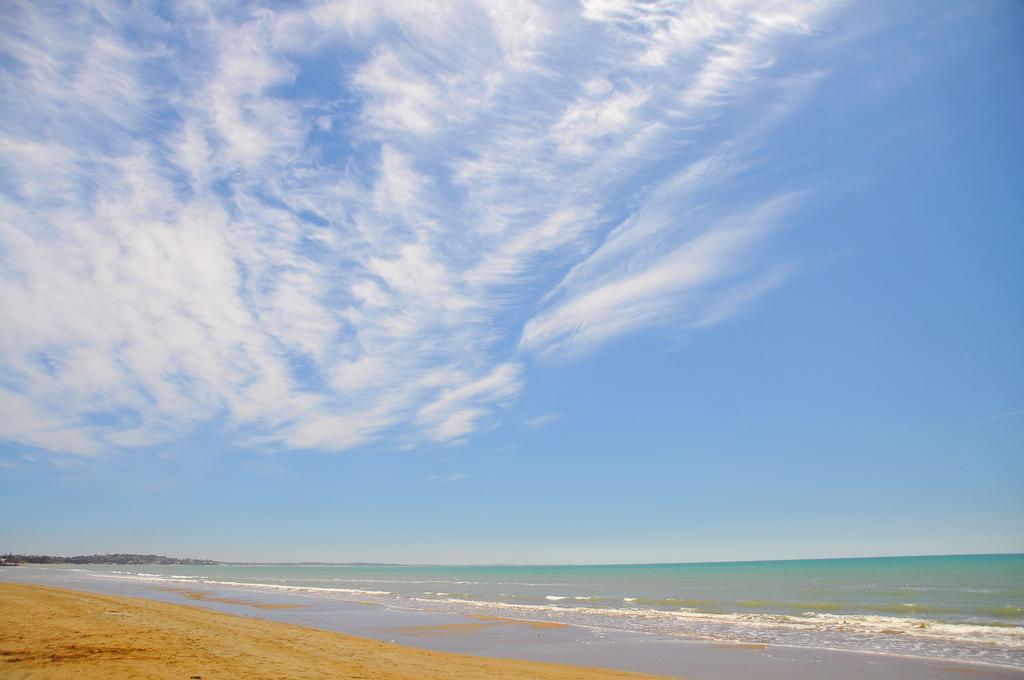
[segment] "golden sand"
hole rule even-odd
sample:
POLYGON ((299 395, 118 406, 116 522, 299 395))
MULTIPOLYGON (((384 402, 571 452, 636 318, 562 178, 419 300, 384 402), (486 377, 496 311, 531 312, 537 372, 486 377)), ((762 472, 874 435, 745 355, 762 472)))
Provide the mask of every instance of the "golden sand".
MULTIPOLYGON (((617 671, 521 661, 493 659, 422 650, 288 624, 235 616, 184 605, 16 584, 0 584, 0 678, 73 678, 77 680, 120 678, 180 678, 184 680, 228 678, 359 678, 363 680, 485 678, 557 680, 638 680, 647 676, 617 671)), ((512 625, 504 620, 482 619, 479 624, 512 625)))

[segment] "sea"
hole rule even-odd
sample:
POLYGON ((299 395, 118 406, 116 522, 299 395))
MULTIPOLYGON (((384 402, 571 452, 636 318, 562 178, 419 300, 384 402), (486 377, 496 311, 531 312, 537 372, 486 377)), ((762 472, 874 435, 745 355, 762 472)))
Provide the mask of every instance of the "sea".
POLYGON ((1024 669, 1024 555, 1013 554, 627 565, 481 566, 378 566, 292 565, 140 566, 92 565, 70 568, 90 577, 183 586, 189 584, 375 603, 394 608, 493 615, 552 621, 612 631, 626 631, 718 641, 817 648, 941 659, 1024 669))

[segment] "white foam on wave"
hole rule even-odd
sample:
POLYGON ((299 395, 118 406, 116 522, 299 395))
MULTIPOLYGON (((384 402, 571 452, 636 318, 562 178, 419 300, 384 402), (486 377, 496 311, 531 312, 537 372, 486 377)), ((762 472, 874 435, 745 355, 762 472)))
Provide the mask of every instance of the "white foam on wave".
POLYGON ((86 570, 90 575, 102 578, 107 578, 153 582, 164 582, 179 583, 186 582, 195 584, 216 585, 247 589, 329 594, 333 593, 363 595, 392 595, 391 591, 305 586, 300 586, 251 582, 244 582, 203 579, 198 580, 194 577, 184 576, 150 574, 145 572, 98 572, 86 570))
POLYGON ((645 608, 621 608, 578 605, 551 605, 485 601, 450 598, 444 602, 479 609, 498 609, 526 613, 544 618, 565 618, 566 622, 617 628, 615 620, 634 623, 627 628, 635 630, 650 630, 708 639, 810 646, 836 646, 849 649, 865 649, 885 653, 901 647, 913 648, 914 654, 964 660, 962 650, 945 657, 941 643, 968 644, 976 648, 970 660, 985 662, 986 648, 990 648, 998 660, 989 662, 1024 668, 1020 654, 1024 649, 1024 627, 1001 627, 956 623, 940 623, 929 620, 875 615, 842 615, 814 613, 804 616, 756 613, 706 613, 688 609, 673 611, 645 608))
POLYGON ((285 585, 243 582, 225 581, 206 580, 202 582, 207 584, 256 589, 268 589, 292 592, 315 593, 337 593, 367 595, 392 595, 391 591, 322 587, 285 585))
MULTIPOLYGON (((444 584, 450 585, 454 584, 465 585, 480 585, 479 581, 434 580, 411 580, 389 579, 381 579, 327 578, 317 577, 309 580, 319 582, 323 582, 327 581, 334 582, 361 583, 378 583, 400 585, 444 584)), ((289 580, 302 580, 300 579, 290 578, 289 580)))
POLYGON ((151 582, 174 582, 179 583, 185 581, 191 582, 193 579, 189 577, 166 576, 141 572, 98 572, 87 570, 82 570, 91 576, 101 578, 128 580, 135 580, 151 582))
POLYGON ((544 598, 550 601, 560 601, 565 600, 570 598, 567 596, 562 596, 548 595, 544 598))

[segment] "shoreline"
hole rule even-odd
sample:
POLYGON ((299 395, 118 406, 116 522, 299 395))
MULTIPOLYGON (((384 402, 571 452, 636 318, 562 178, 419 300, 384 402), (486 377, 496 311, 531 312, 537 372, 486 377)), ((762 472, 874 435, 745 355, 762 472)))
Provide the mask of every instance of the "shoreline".
POLYGON ((169 670, 190 678, 223 677, 281 678, 360 677, 376 680, 450 677, 567 680, 653 680, 658 677, 622 671, 509 659, 488 658, 420 649, 293 624, 227 614, 193 606, 34 585, 0 583, 0 652, 7 670, 31 672, 32 676, 90 678, 117 677, 130 673, 135 677, 166 677, 169 670))
POLYGON ((547 662, 578 667, 592 667, 695 680, 753 679, 764 680, 809 680, 820 677, 824 663, 832 680, 855 680, 884 677, 918 680, 949 678, 950 673, 968 677, 996 679, 1024 678, 1024 670, 991 664, 817 648, 718 642, 698 639, 623 632, 573 624, 550 626, 551 622, 476 613, 449 613, 404 609, 356 599, 269 590, 259 591, 197 583, 173 587, 117 578, 96 579, 86 573, 47 569, 0 570, 0 582, 30 584, 117 597, 128 597, 205 609, 245 618, 300 625, 308 629, 338 633, 409 648, 483 657, 547 662))
MULTIPOLYGON (((766 616, 756 613, 744 618, 761 618, 752 625, 745 621, 736 622, 737 615, 682 613, 662 610, 598 608, 582 603, 536 605, 532 604, 467 600, 449 593, 430 593, 447 599, 423 598, 418 591, 401 593, 365 588, 390 588, 402 580, 343 587, 324 582, 307 585, 295 583, 267 583, 267 574, 248 574, 257 580, 234 581, 237 576, 190 574, 107 571, 43 567, 28 572, 47 576, 45 582, 116 594, 123 592, 152 596, 152 591, 166 588, 155 583, 170 585, 169 593, 180 587, 204 589, 213 599, 229 597, 275 597, 283 601, 324 602, 354 602, 377 606, 400 617, 447 617, 447 623, 465 622, 480 614, 511 619, 557 622, 592 632, 591 638, 602 635, 706 644, 768 645, 773 649, 787 649, 793 654, 816 651, 954 664, 1010 670, 1024 674, 1024 648, 1019 643, 1024 629, 954 624, 960 637, 967 628, 975 628, 990 638, 1007 637, 1008 646, 990 648, 967 637, 943 638, 948 632, 920 634, 917 629, 945 626, 942 621, 887 617, 837 616, 827 614, 811 622, 795 617, 766 616), (794 640, 793 633, 800 634, 806 623, 814 625, 815 640, 794 640), (822 638, 821 620, 831 627, 834 639, 822 638), (859 619, 874 619, 866 629, 859 619), (959 646, 940 648, 944 642, 959 646)), ((352 629, 336 618, 322 620, 319 626, 359 635, 381 637, 380 632, 359 624, 352 629)), ((452 651, 477 653, 476 644, 468 638, 459 642, 452 651)), ((620 666, 628 669, 666 673, 665 667, 644 665, 620 666)), ((547 597, 560 600, 576 600, 592 598, 547 597)), ((407 583, 441 583, 412 580, 407 583)), ((575 657, 569 663, 581 663, 575 657)))

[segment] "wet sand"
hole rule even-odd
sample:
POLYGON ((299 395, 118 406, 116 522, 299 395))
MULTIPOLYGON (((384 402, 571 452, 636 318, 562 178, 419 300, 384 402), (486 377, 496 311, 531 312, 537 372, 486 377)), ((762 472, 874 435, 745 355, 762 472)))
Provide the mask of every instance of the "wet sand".
POLYGON ((481 615, 467 615, 473 621, 466 623, 455 623, 413 626, 401 626, 391 628, 394 632, 417 636, 429 636, 465 633, 474 633, 500 626, 518 626, 536 630, 568 628, 567 624, 547 621, 526 620, 514 619, 504 617, 481 615))
POLYGON ((257 609, 266 610, 296 609, 305 607, 306 605, 273 603, 252 600, 248 598, 238 597, 225 597, 212 595, 207 592, 180 588, 166 587, 154 588, 163 592, 175 593, 189 600, 200 602, 210 602, 250 607, 257 609))
MULTIPOLYGON (((0 583, 0 677, 99 679, 112 677, 205 679, 212 678, 362 678, 366 680, 409 678, 488 678, 566 680, 637 680, 656 676, 537 662, 493 659, 419 649, 288 624, 226 614, 192 606, 45 587, 0 583)), ((512 625, 503 621, 483 620, 480 625, 512 625)), ((257 606, 265 603, 249 602, 245 606, 257 606)))

